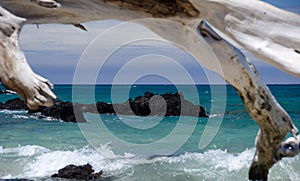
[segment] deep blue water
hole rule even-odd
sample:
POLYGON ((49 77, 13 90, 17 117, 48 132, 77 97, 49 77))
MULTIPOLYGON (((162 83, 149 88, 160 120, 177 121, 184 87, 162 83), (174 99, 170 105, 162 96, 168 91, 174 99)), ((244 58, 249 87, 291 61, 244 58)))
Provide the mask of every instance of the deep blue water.
MULTIPOLYGON (((254 152, 254 141, 259 127, 250 117, 243 106, 242 101, 231 86, 210 86, 202 85, 196 86, 147 85, 125 86, 111 86, 107 85, 97 86, 79 86, 73 87, 69 85, 56 85, 54 91, 60 100, 67 101, 73 101, 83 103, 93 103, 97 101, 120 103, 127 99, 142 95, 147 91, 159 94, 181 91, 185 98, 194 103, 199 103, 205 107, 210 116, 209 118, 175 117, 139 117, 116 115, 100 115, 86 114, 87 123, 80 124, 66 123, 51 119, 42 119, 29 115, 24 111, 0 111, 0 178, 25 178, 46 179, 59 169, 69 164, 85 164, 89 162, 96 171, 103 170, 106 176, 122 180, 247 180, 247 174, 254 152), (163 157, 157 155, 174 155, 171 157, 163 157)), ((296 126, 300 127, 300 85, 269 85, 270 89, 278 101, 291 116, 296 126)), ((300 180, 300 167, 298 163, 299 157, 284 160, 275 166, 271 171, 271 180, 300 180)), ((16 97, 16 95, 0 95, 0 102, 16 97)))

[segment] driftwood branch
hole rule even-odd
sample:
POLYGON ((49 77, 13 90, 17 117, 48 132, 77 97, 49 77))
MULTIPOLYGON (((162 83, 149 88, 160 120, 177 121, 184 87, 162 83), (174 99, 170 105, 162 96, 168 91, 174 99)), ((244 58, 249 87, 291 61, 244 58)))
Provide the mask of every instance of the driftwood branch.
POLYGON ((17 92, 25 101, 29 108, 36 109, 40 106, 48 106, 52 104, 52 99, 57 97, 51 92, 52 85, 49 81, 34 73, 30 67, 27 62, 24 54, 19 46, 18 37, 23 24, 27 20, 15 16, 1 7, 0 8, 0 40, 1 38, 0 47, 0 75, 2 84, 8 88, 13 90, 17 92))
POLYGON ((280 9, 261 1, 245 0, 199 0, 191 0, 196 8, 201 12, 203 17, 215 28, 236 42, 242 47, 246 49, 262 60, 290 74, 300 78, 300 21, 300 15, 280 9))
POLYGON ((56 8, 61 7, 61 5, 55 1, 53 0, 31 0, 31 2, 35 3, 40 6, 42 7, 49 8, 56 8))
POLYGON ((247 110, 251 116, 260 126, 260 130, 256 140, 256 146, 257 150, 255 154, 254 159, 249 172, 249 180, 267 180, 269 169, 284 156, 278 152, 282 141, 288 132, 291 132, 294 136, 298 131, 294 125, 289 116, 277 102, 275 98, 272 95, 270 91, 260 78, 256 69, 250 60, 239 50, 222 38, 206 23, 202 22, 199 27, 199 32, 215 53, 220 60, 221 65, 224 75, 224 79, 232 85, 233 85, 242 99, 247 110))
POLYGON ((84 30, 86 29, 79 23, 88 21, 108 19, 129 20, 158 17, 173 20, 173 22, 158 19, 135 21, 146 26, 159 35, 168 40, 177 44, 194 55, 202 65, 218 73, 236 89, 249 113, 260 126, 260 130, 256 140, 257 149, 249 173, 249 180, 267 180, 269 169, 279 160, 283 157, 294 156, 299 153, 299 143, 297 139, 290 139, 282 143, 285 136, 290 131, 294 136, 298 131, 289 116, 277 102, 267 87, 261 80, 257 71, 252 63, 237 47, 242 47, 250 51, 263 60, 295 76, 300 77, 300 19, 298 15, 281 10, 259 1, 247 0, 182 0, 170 1, 146 0, 148 2, 127 0, 100 0, 96 1, 86 0, 62 0, 58 1, 50 0, 0 0, 0 5, 5 8, 0 8, 0 34, 1 42, 0 53, 1 57, 0 64, 0 75, 2 83, 9 88, 15 90, 26 102, 30 108, 34 109, 41 105, 46 106, 51 105, 51 99, 56 97, 50 90, 51 84, 46 80, 38 76, 32 71, 27 63, 24 55, 18 45, 18 36, 23 24, 32 24, 55 23, 72 24, 84 30), (272 32, 264 26, 274 27, 272 32))
POLYGON ((161 36, 185 49, 195 56, 200 63, 210 69, 216 72, 224 78, 229 83, 234 87, 242 99, 247 110, 251 116, 260 126, 260 131, 257 137, 256 142, 257 150, 254 157, 253 162, 249 171, 249 180, 267 180, 269 169, 278 161, 284 157, 294 156, 298 153, 287 147, 292 144, 296 149, 298 144, 294 139, 294 143, 282 142, 288 132, 295 136, 298 131, 291 119, 282 107, 278 103, 268 88, 261 79, 255 67, 249 59, 238 49, 219 35, 206 21, 196 22, 194 29, 190 29, 188 26, 184 26, 163 20, 155 20, 149 21, 137 21, 137 23, 145 25, 161 36), (207 49, 211 47, 211 52, 207 49), (196 33, 192 32, 195 28, 196 33))

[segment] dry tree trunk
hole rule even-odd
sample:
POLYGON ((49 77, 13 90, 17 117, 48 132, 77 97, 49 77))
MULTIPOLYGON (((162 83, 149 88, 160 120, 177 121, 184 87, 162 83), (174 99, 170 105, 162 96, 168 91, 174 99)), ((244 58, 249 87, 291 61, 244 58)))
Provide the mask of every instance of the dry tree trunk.
POLYGON ((0 40, 1 38, 0 47, 0 76, 2 84, 6 87, 17 92, 25 101, 29 108, 36 109, 40 106, 48 106, 52 105, 52 99, 55 99, 57 97, 51 92, 52 85, 49 81, 34 73, 30 67, 27 62, 24 54, 19 46, 19 34, 23 25, 26 20, 15 16, 4 9, 0 6, 0 40))
POLYGON ((260 126, 260 130, 256 140, 257 149, 249 173, 249 180, 267 180, 269 170, 280 158, 288 156, 295 156, 298 152, 289 151, 285 145, 299 146, 297 138, 281 144, 286 134, 290 131, 294 136, 298 131, 290 117, 278 103, 267 87, 261 80, 255 68, 248 58, 236 47, 240 46, 250 51, 263 60, 295 76, 300 77, 300 19, 298 15, 286 12, 259 1, 249 0, 168 0, 164 1, 156 0, 148 0, 142 1, 134 0, 23 0, 0 0, 0 5, 4 8, 0 8, 0 74, 1 82, 9 88, 16 91, 26 102, 31 109, 35 109, 41 106, 50 106, 55 96, 51 91, 52 85, 46 80, 35 74, 29 66, 23 53, 18 44, 18 36, 24 24, 60 23, 67 24, 72 24, 79 28, 84 29, 80 22, 106 19, 131 20, 156 17, 170 19, 178 23, 167 21, 160 19, 135 21, 146 26, 162 37, 179 45, 184 49, 191 52, 201 64, 219 74, 236 89, 249 113, 260 126), (273 27, 272 32, 267 27, 273 27))
POLYGON ((259 124, 260 128, 256 141, 256 152, 249 173, 249 180, 267 180, 269 169, 283 157, 287 155, 283 154, 285 153, 278 151, 282 141, 288 132, 291 132, 294 136, 298 131, 291 119, 281 106, 277 102, 266 85, 262 82, 256 69, 246 56, 244 56, 242 52, 220 37, 217 40, 218 35, 209 25, 203 22, 199 27, 200 33, 212 48, 219 59, 222 59, 221 64, 224 74, 224 79, 234 87, 243 101, 246 108, 251 117, 259 124), (220 46, 224 48, 221 50, 219 48, 220 46), (236 75, 233 78, 232 75, 236 75))

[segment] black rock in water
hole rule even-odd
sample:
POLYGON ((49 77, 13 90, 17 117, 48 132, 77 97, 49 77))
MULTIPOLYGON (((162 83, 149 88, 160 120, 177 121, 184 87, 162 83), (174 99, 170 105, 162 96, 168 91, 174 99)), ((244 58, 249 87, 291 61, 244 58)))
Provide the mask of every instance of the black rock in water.
POLYGON ((57 101, 54 101, 54 105, 50 107, 40 107, 40 109, 39 110, 29 111, 30 115, 31 114, 39 113, 41 117, 49 117, 64 121, 65 122, 75 122, 82 123, 86 122, 86 121, 83 116, 83 111, 81 110, 83 106, 83 105, 75 103, 74 104, 70 102, 63 102, 59 100, 55 100, 57 101), (76 117, 75 115, 76 112, 76 117))
POLYGON ((57 175, 56 173, 50 177, 57 178, 71 179, 82 180, 93 180, 97 179, 97 180, 101 179, 103 172, 101 171, 98 173, 94 173, 94 170, 93 170, 91 165, 90 164, 86 164, 81 166, 69 165, 59 170, 57 175))
POLYGON ((15 110, 28 110, 28 108, 24 102, 24 101, 19 98, 14 98, 16 99, 9 100, 4 103, 1 103, 0 105, 0 109, 15 110))
MULTIPOLYGON (((102 102, 97 102, 96 104, 97 112, 101 114, 115 114, 114 108, 112 104, 110 104, 102 102)), ((92 111, 91 112, 92 114, 92 111)))
POLYGON ((118 105, 119 110, 118 113, 119 114, 131 115, 128 112, 134 113, 134 115, 143 116, 182 116, 203 117, 207 117, 205 110, 202 106, 192 104, 192 103, 184 99, 183 95, 180 93, 155 95, 149 92, 145 92, 144 96, 138 96, 133 100, 129 99, 127 102, 122 105, 118 105), (131 109, 127 108, 126 110, 126 106, 128 107, 129 104, 131 109))
MULTIPOLYGON (((155 95, 149 92, 145 92, 144 96, 139 96, 134 99, 130 99, 123 103, 119 104, 110 104, 102 102, 98 102, 95 104, 83 104, 68 102, 64 102, 59 100, 55 100, 53 106, 49 107, 42 107, 38 110, 30 110, 27 112, 30 114, 37 114, 42 117, 50 117, 61 120, 65 122, 77 122, 82 123, 87 121, 84 118, 83 113, 90 113, 111 114, 126 115, 149 116, 182 116, 203 117, 207 117, 206 111, 203 107, 199 105, 195 105, 189 101, 185 100, 184 96, 180 93, 155 95)), ((17 99, 10 100, 4 103, 0 103, 0 109, 4 109, 13 110, 23 109, 28 110, 27 106, 25 104, 21 99, 17 98, 17 99)))

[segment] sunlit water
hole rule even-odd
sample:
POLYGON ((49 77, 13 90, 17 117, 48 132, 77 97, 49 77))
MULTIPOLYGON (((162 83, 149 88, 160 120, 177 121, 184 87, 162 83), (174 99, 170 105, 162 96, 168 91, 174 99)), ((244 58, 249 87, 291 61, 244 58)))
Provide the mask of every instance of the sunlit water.
MULTIPOLYGON (((17 178, 40 179, 46 179, 51 180, 50 176, 68 164, 80 165, 90 163, 96 171, 103 170, 105 176, 113 180, 223 180, 247 180, 248 169, 254 154, 254 142, 258 127, 245 110, 240 99, 231 87, 226 86, 226 111, 222 112, 222 100, 212 100, 213 94, 220 94, 223 89, 219 88, 212 94, 209 86, 197 86, 201 104, 205 107, 210 114, 210 118, 172 117, 141 117, 85 114, 88 123, 76 124, 63 122, 48 118, 39 119, 35 116, 29 115, 24 111, 10 111, 4 110, 0 112, 0 178, 5 179, 17 178), (138 144, 149 144, 161 140, 170 134, 178 125, 182 126, 171 141, 162 142, 161 146, 146 150, 138 150, 134 147, 127 149, 110 141, 109 133, 127 143, 138 144), (221 126, 213 140, 205 147, 200 149, 199 144, 208 122, 215 123, 211 126, 218 126, 216 122, 221 120, 221 126), (188 139, 179 149, 168 155, 161 155, 175 144, 178 139, 184 136, 194 125, 195 127, 188 139), (136 126, 136 128, 130 127, 130 125, 136 126), (215 110, 210 109, 215 106, 215 110)), ((270 86, 271 91, 291 116, 296 125, 300 126, 300 85, 291 85, 289 86, 270 86)), ((283 160, 271 169, 270 180, 300 180, 300 170, 299 157, 283 160)), ((178 91, 174 86, 135 86, 131 88, 129 97, 135 97, 149 91, 160 94, 178 91)), ((110 86, 97 86, 95 92, 97 101, 111 102, 110 86)), ((55 91, 59 98, 65 101, 72 101, 72 86, 57 85, 55 91)), ((87 86, 80 86, 82 93, 76 100, 82 103, 90 103, 90 95, 84 95, 87 86)), ((193 102, 197 102, 194 93, 189 91, 189 86, 183 86, 182 90, 186 98, 193 102)), ((125 86, 118 86, 120 96, 115 99, 119 102, 125 101, 123 93, 127 91, 125 86)), ((15 97, 15 95, 0 95, 1 102, 15 97)), ((204 138, 211 136, 206 133, 204 138)))

